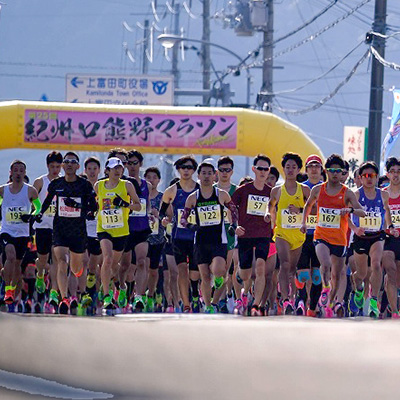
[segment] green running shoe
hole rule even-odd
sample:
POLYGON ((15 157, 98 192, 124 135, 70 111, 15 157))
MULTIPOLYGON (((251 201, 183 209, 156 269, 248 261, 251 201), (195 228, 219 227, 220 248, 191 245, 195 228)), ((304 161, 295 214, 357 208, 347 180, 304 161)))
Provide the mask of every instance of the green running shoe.
POLYGON ((98 300, 101 302, 103 302, 104 298, 104 294, 103 287, 101 284, 100 287, 98 294, 98 300))
POLYGON ((163 298, 162 294, 161 293, 157 293, 155 298, 156 302, 157 305, 162 306, 163 298))
POLYGON ((121 289, 120 287, 117 303, 118 301, 118 306, 121 308, 123 308, 127 306, 127 289, 121 289))
POLYGON ((86 308, 90 306, 91 305, 93 301, 90 295, 86 293, 86 294, 83 295, 81 299, 81 303, 80 304, 82 308, 86 308))
POLYGON ((374 318, 379 318, 379 311, 377 303, 377 300, 371 298, 370 300, 368 312, 369 317, 374 318))
POLYGON ((59 297, 58 293, 55 289, 51 289, 49 296, 49 304, 55 307, 56 308, 58 308, 59 301, 59 297))
POLYGON ((38 274, 36 277, 35 287, 37 292, 40 294, 44 293, 46 289, 46 285, 44 281, 44 276, 40 277, 38 274))
POLYGON ((223 286, 224 282, 224 277, 214 277, 214 288, 217 290, 221 288, 223 286))
POLYGON ((104 296, 103 303, 103 309, 111 309, 112 307, 112 302, 113 298, 111 294, 106 294, 108 295, 104 296))
POLYGON ((207 314, 214 314, 216 313, 214 308, 211 304, 211 306, 206 306, 205 309, 204 313, 205 312, 207 314))
POLYGON ((89 273, 88 272, 86 285, 88 289, 90 289, 94 287, 96 283, 96 278, 95 274, 89 273))
POLYGON ((355 291, 354 302, 359 309, 363 309, 364 303, 364 290, 360 291, 358 290, 355 291))
POLYGON ((132 312, 136 313, 143 312, 145 308, 145 303, 143 297, 144 296, 136 295, 133 302, 132 307, 132 312))
POLYGON ((147 300, 146 308, 146 312, 151 313, 155 312, 154 311, 155 301, 153 297, 148 297, 147 300))

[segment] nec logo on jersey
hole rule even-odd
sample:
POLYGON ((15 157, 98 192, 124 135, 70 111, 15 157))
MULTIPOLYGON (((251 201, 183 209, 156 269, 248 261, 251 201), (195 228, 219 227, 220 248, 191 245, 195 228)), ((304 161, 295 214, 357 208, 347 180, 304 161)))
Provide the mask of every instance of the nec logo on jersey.
POLYGON ((21 212, 25 211, 25 208, 21 206, 10 206, 12 207, 7 207, 7 211, 10 212, 21 212))
POLYGON ((340 215, 340 211, 339 209, 335 209, 320 207, 320 213, 327 214, 336 215, 340 215))

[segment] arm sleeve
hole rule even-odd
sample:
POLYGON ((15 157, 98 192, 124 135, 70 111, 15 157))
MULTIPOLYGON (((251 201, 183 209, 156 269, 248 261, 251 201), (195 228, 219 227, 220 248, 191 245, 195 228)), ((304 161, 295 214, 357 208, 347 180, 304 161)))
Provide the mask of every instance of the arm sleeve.
POLYGON ((183 213, 181 217, 181 223, 183 227, 186 227, 188 225, 188 221, 187 221, 189 216, 191 212, 191 208, 187 207, 185 207, 183 213))
POLYGON ((39 198, 35 198, 37 199, 33 199, 32 202, 33 205, 35 210, 34 209, 33 215, 38 215, 40 213, 41 209, 41 202, 39 198))

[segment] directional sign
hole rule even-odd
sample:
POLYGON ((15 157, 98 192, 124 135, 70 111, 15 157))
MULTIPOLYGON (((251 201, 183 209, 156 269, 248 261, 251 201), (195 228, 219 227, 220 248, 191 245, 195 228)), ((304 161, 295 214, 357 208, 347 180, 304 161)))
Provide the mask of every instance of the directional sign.
POLYGON ((174 92, 173 83, 173 78, 170 76, 128 75, 98 75, 68 74, 66 77, 66 101, 77 103, 111 104, 130 105, 172 105, 174 92))

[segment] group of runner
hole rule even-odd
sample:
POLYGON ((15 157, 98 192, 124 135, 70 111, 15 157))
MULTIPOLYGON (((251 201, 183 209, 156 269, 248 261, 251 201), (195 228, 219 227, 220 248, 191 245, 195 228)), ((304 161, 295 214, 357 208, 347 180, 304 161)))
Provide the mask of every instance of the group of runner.
POLYGON ((386 162, 387 178, 379 177, 379 170, 375 162, 365 161, 354 173, 357 189, 353 191, 345 185, 349 175, 349 165, 340 155, 332 154, 324 164, 318 155, 310 155, 305 162, 305 174, 301 172, 304 162, 298 154, 288 152, 282 156, 283 183, 277 185, 280 175, 268 156, 260 154, 253 159, 253 177, 244 177, 237 186, 231 182, 235 163, 229 156, 197 162, 191 154, 181 157, 174 164, 179 178, 174 179, 163 193, 158 190, 162 175, 157 167, 143 168, 144 157, 139 151, 116 148, 110 151, 103 170, 100 162, 95 156, 84 159, 84 174, 78 175, 81 161, 76 153, 70 151, 63 154, 53 151, 46 158, 48 173, 35 179, 32 186, 26 182, 26 164, 18 159, 11 164, 9 182, 0 187, 2 221, 0 238, 2 250, 1 303, 10 311, 59 313, 63 314, 133 312, 233 313, 242 315, 263 316, 276 314, 339 317, 363 315, 366 299, 368 316, 399 318, 397 273, 400 265, 400 160, 392 156, 386 162))

